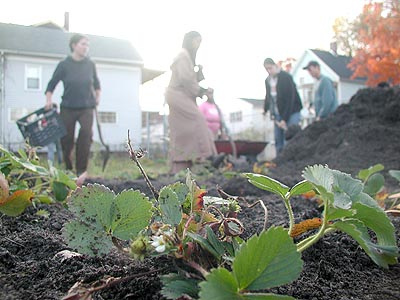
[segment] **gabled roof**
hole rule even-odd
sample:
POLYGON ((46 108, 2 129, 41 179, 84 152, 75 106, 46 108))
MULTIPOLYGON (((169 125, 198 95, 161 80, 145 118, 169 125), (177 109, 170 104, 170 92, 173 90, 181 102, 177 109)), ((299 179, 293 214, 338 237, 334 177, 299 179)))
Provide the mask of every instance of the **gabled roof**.
POLYGON ((352 57, 340 55, 335 55, 328 51, 319 50, 313 49, 309 49, 317 56, 342 79, 350 79, 353 73, 353 71, 346 66, 351 62, 352 57))
MULTIPOLYGON (((63 31, 65 30, 47 28, 39 26, 27 26, 12 24, 0 23, 0 50, 7 51, 11 51, 17 53, 28 53, 33 55, 54 57, 55 56, 65 56, 69 54, 69 48, 68 44, 70 38, 74 33, 63 31)), ((143 61, 139 54, 129 41, 115 38, 91 35, 87 35, 90 41, 90 55, 92 58, 123 62, 142 65, 143 61)))
POLYGON ((251 104, 255 107, 263 107, 264 105, 264 99, 260 99, 246 98, 239 98, 242 100, 251 104))

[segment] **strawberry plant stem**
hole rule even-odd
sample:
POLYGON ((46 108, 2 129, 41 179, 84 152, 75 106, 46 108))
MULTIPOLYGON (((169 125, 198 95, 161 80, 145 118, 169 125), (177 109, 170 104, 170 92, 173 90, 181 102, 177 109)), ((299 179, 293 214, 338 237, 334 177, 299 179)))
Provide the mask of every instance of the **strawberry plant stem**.
POLYGON ((294 217, 292 208, 290 203, 290 199, 286 198, 283 198, 286 208, 288 212, 289 218, 289 236, 292 231, 294 224, 294 217))

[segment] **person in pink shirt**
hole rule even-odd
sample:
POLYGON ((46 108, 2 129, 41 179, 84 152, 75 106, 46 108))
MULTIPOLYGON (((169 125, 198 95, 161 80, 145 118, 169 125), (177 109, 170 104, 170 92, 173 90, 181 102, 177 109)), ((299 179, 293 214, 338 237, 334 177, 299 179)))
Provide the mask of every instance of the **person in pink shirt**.
POLYGON ((221 118, 219 109, 215 103, 213 94, 214 90, 210 88, 209 88, 205 94, 208 98, 206 102, 202 103, 199 107, 199 108, 206 120, 208 128, 212 133, 214 137, 214 139, 218 139, 218 135, 220 130, 221 130, 221 118))

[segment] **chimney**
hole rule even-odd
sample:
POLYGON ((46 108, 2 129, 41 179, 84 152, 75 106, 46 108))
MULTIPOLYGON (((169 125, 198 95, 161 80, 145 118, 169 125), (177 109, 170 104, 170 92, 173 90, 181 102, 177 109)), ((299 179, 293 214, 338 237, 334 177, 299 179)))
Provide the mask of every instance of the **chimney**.
POLYGON ((333 55, 335 56, 339 55, 337 53, 337 42, 335 41, 336 42, 331 42, 330 45, 330 50, 333 55))
POLYGON ((64 29, 67 31, 69 31, 69 12, 65 12, 64 15, 64 29))

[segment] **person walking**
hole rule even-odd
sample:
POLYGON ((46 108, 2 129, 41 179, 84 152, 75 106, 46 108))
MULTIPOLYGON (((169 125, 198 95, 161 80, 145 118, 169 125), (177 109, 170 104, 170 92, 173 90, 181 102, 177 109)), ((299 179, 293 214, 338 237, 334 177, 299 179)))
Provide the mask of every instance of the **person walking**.
POLYGON ((264 66, 269 75, 265 80, 266 94, 264 104, 264 116, 269 109, 270 115, 274 122, 275 147, 277 155, 282 151, 285 143, 285 132, 290 125, 295 125, 300 123, 301 117, 300 112, 302 108, 302 104, 295 84, 291 75, 283 70, 276 64, 272 58, 266 58, 264 61, 264 66))
POLYGON ((316 80, 314 86, 314 97, 313 101, 315 109, 316 115, 316 121, 326 118, 336 110, 338 106, 338 102, 335 90, 332 81, 328 77, 321 74, 321 69, 319 63, 316 61, 310 61, 303 69, 308 71, 311 76, 316 80))
POLYGON ((72 154, 74 146, 74 136, 76 123, 79 123, 80 128, 76 145, 76 172, 78 176, 77 185, 81 186, 88 175, 87 170, 92 140, 92 128, 94 116, 94 109, 99 104, 101 91, 100 82, 98 78, 95 63, 88 57, 89 45, 89 39, 85 35, 79 34, 74 34, 71 38, 69 44, 71 54, 58 64, 48 85, 45 93, 46 97, 46 109, 50 109, 53 104, 53 93, 58 83, 62 81, 64 86, 64 90, 60 107, 60 116, 65 125, 67 133, 61 140, 64 161, 67 169, 73 170, 72 158, 72 154))
POLYGON ((183 42, 182 49, 174 60, 171 66, 172 73, 169 85, 165 94, 166 101, 169 106, 169 114, 168 118, 170 134, 170 150, 169 157, 171 165, 171 172, 175 173, 183 169, 191 167, 194 161, 202 161, 211 156, 216 154, 216 150, 211 133, 208 129, 206 122, 197 105, 196 98, 203 96, 207 89, 200 88, 199 81, 203 79, 200 67, 199 72, 195 72, 196 58, 197 52, 202 40, 201 36, 197 31, 192 31, 185 34, 183 42))

